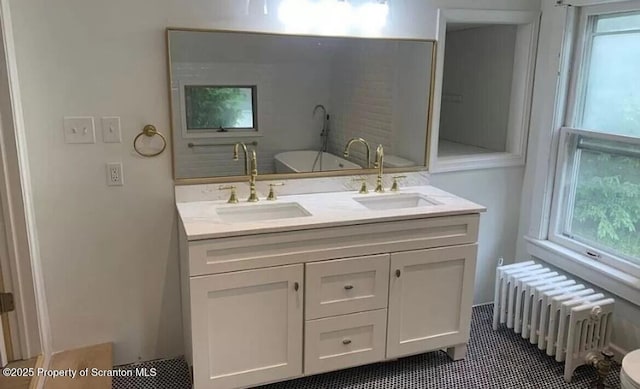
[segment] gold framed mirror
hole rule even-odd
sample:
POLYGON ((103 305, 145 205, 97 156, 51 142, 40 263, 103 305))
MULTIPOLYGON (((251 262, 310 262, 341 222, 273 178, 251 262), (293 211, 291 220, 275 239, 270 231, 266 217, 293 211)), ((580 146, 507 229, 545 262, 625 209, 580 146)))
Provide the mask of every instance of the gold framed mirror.
POLYGON ((380 143, 385 149, 385 170, 392 173, 427 170, 434 86, 436 42, 432 40, 381 38, 333 37, 233 31, 168 28, 166 32, 170 106, 172 131, 173 173, 176 184, 193 184, 238 181, 246 176, 247 163, 241 152, 237 161, 233 159, 234 144, 242 143, 237 149, 256 150, 259 179, 281 179, 366 174, 374 173, 373 161, 367 161, 365 146, 354 143, 346 157, 344 151, 349 138, 364 138, 374 151, 380 143))

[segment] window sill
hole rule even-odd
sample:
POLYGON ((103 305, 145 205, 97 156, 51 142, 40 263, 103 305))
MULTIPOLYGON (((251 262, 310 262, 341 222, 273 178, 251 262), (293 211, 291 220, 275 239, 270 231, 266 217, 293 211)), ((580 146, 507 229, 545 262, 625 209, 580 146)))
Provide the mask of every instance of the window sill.
POLYGON ((183 131, 183 138, 187 139, 220 138, 225 139, 232 138, 258 138, 264 136, 263 132, 259 131, 229 131, 225 132, 209 131, 203 131, 199 133, 195 132, 188 132, 183 131))
POLYGON ((431 172, 435 173, 472 170, 518 166, 524 166, 524 156, 510 153, 502 153, 496 152, 494 153, 462 155, 452 155, 443 157, 439 157, 432 163, 431 172))
POLYGON ((602 263, 593 260, 548 240, 541 240, 524 236, 527 243, 527 252, 531 255, 587 281, 640 307, 640 278, 628 274, 602 263))

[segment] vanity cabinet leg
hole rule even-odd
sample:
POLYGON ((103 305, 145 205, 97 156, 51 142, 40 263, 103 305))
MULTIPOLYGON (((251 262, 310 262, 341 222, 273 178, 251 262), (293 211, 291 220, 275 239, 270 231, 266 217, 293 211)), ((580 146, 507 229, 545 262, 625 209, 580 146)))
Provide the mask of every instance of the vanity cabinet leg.
POLYGON ((454 361, 462 360, 466 358, 467 352, 467 344, 463 344, 448 348, 447 347, 446 353, 447 351, 448 356, 454 361))

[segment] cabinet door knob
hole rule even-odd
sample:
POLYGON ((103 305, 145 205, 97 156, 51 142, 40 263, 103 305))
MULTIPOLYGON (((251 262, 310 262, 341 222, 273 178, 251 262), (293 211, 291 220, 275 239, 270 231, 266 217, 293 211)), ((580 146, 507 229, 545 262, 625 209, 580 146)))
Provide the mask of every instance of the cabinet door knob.
POLYGON ((294 284, 294 290, 297 291, 299 290, 299 284, 300 283, 296 282, 294 284))
POLYGON ((354 288, 353 285, 345 285, 344 288, 346 290, 350 290, 354 288))
POLYGON ((399 278, 401 274, 400 268, 399 270, 398 268, 395 272, 396 277, 399 278))
POLYGON ((347 339, 343 339, 342 342, 345 345, 347 345, 351 343, 352 341, 350 339, 346 338, 347 339))

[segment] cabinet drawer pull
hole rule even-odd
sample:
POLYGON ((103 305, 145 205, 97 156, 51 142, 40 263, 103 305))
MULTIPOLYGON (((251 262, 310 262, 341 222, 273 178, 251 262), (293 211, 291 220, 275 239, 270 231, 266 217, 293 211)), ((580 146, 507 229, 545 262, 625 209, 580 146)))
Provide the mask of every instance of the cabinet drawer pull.
POLYGON ((346 290, 350 290, 354 288, 353 285, 345 285, 344 288, 346 290))
POLYGON ((299 290, 299 284, 300 283, 296 282, 294 284, 294 290, 297 291, 299 290))
POLYGON ((351 343, 351 340, 347 338, 348 339, 343 339, 342 342, 344 345, 347 345, 351 343))
POLYGON ((398 268, 395 272, 396 277, 399 278, 401 274, 401 272, 398 268))

